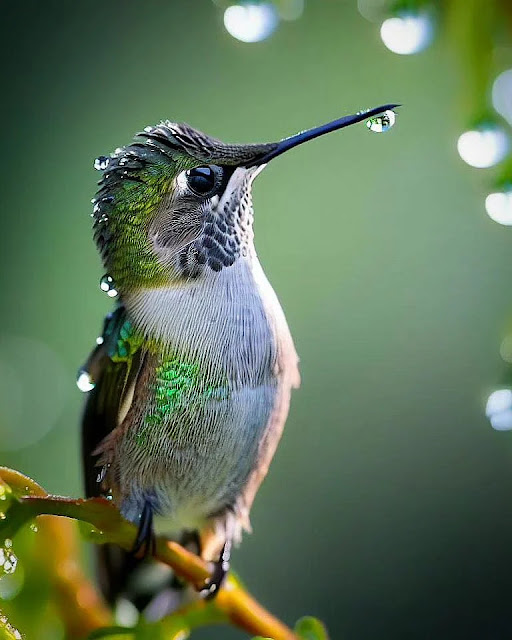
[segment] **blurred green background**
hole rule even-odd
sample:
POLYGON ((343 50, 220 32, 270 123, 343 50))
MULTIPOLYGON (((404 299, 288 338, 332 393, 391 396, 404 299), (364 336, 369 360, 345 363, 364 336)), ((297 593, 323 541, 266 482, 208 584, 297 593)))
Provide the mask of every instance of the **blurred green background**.
MULTIPOLYGON (((223 27, 222 12, 210 0, 47 2, 2 2, 1 38, 2 80, 2 212, 1 216, 0 437, 1 463, 19 469, 56 494, 81 495, 78 424, 83 398, 74 384, 75 373, 92 346, 111 302, 97 287, 103 272, 91 236, 90 202, 98 177, 92 159, 130 141, 133 133, 164 118, 185 121, 227 141, 271 141, 347 113, 393 101, 403 102, 393 131, 377 136, 361 125, 313 141, 274 161, 256 182, 254 191, 256 244, 262 264, 283 305, 301 358, 302 388, 294 394, 284 438, 252 512, 253 533, 235 554, 234 565, 256 597, 290 624, 305 613, 324 619, 333 639, 512 638, 512 434, 493 431, 485 417, 485 401, 505 371, 497 350, 512 309, 510 230, 488 219, 483 206, 491 174, 468 167, 457 156, 456 138, 467 125, 462 76, 449 31, 441 30, 430 48, 416 56, 397 56, 383 47, 376 25, 363 19, 354 0, 309 2, 299 20, 283 23, 271 38, 253 45, 234 40, 223 27)), ((196 632, 197 639, 246 637, 230 628, 196 632)))

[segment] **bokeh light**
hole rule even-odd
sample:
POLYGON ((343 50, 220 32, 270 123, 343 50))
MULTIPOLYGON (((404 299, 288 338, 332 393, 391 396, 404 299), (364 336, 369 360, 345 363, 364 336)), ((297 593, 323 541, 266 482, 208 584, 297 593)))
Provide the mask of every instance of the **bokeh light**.
POLYGON ((250 43, 262 41, 267 38, 273 33, 277 26, 279 21, 279 17, 275 6, 269 2, 264 3, 240 4, 229 6, 224 13, 224 24, 227 31, 235 38, 243 42, 250 43))
POLYGON ((69 374, 56 353, 46 344, 33 338, 3 334, 0 338, 0 378, 2 382, 0 386, 0 451, 19 450, 38 441, 52 429, 64 409, 72 384, 69 374))
POLYGON ((299 19, 302 15, 304 11, 305 0, 281 0, 277 7, 278 9, 280 18, 287 21, 291 21, 299 19))
POLYGON ((425 12, 423 13, 406 13, 386 19, 381 25, 380 34, 383 42, 388 49, 397 54, 406 55, 417 53, 426 48, 432 40, 434 32, 433 23, 431 15, 425 12))
POLYGON ((507 120, 512 125, 512 68, 501 73, 494 81, 492 89, 492 100, 495 110, 507 120))
POLYGON ((489 395, 486 406, 486 415, 490 421, 493 428, 499 431, 512 430, 512 390, 508 388, 503 388, 494 391, 489 395))
POLYGON ((487 168, 493 166, 503 160, 509 150, 509 139, 502 127, 494 124, 487 124, 461 134, 457 142, 457 147, 460 157, 468 164, 477 168, 487 168))
POLYGON ((503 191, 491 193, 486 197, 485 206, 487 213, 491 219, 500 224, 508 226, 512 226, 512 187, 503 191))
POLYGON ((371 22, 381 22, 387 8, 387 0, 357 0, 357 7, 360 14, 367 20, 371 22))
POLYGON ((506 362, 512 363, 512 334, 505 337, 502 341, 500 347, 500 354, 503 360, 506 362))

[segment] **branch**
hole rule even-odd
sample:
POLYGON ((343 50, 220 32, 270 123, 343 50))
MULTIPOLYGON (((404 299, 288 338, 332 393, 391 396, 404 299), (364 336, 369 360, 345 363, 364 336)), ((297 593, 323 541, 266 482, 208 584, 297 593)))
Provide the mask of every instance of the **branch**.
MULTIPOLYGON (((0 499, 4 516, 0 521, 0 540, 12 538, 19 528, 42 514, 72 518, 87 523, 87 535, 90 540, 99 544, 112 543, 130 551, 133 547, 137 532, 135 526, 123 518, 112 502, 102 498, 74 499, 48 495, 35 481, 15 471, 0 466, 0 499)), ((276 640, 299 640, 299 636, 260 605, 242 586, 234 576, 230 574, 214 600, 210 602, 201 601, 191 610, 187 610, 188 619, 204 625, 207 611, 209 621, 226 621, 250 633, 276 640)), ((201 559, 178 544, 159 535, 156 541, 154 557, 172 568, 177 575, 200 588, 211 575, 210 567, 201 559)), ((108 623, 106 614, 94 617, 90 607, 86 612, 90 629, 98 629, 108 623)), ((96 597, 93 608, 96 612, 101 610, 100 599, 96 597)), ((83 577, 75 572, 75 578, 80 582, 83 577)), ((64 592, 68 593, 69 583, 64 592)))

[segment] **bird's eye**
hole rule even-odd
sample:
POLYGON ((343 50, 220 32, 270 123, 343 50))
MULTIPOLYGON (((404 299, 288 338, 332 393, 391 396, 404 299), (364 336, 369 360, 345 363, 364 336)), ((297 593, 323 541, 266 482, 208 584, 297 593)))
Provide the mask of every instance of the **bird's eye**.
POLYGON ((189 189, 197 195, 203 197, 209 197, 214 195, 221 182, 221 177, 222 171, 220 167, 212 166, 203 166, 185 171, 185 176, 189 189))

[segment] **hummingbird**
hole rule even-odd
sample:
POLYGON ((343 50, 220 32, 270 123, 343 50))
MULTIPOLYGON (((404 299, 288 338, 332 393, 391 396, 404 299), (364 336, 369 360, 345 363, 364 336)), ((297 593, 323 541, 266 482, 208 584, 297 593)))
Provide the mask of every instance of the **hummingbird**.
MULTIPOLYGON (((138 530, 132 554, 108 544, 98 549, 100 585, 107 600, 113 603, 119 596, 128 594, 141 610, 155 594, 137 596, 134 591, 151 550, 155 529, 192 546, 204 560, 214 563, 214 572, 201 593, 210 598, 218 592, 229 566, 231 546, 240 542, 243 531, 251 531, 249 515, 257 490, 266 475, 287 418, 292 389, 299 387, 298 357, 281 306, 259 263, 254 243, 251 189, 254 179, 271 160, 306 141, 364 120, 385 126, 391 104, 344 117, 276 142, 260 144, 226 144, 183 123, 164 121, 137 134, 132 143, 96 160, 95 167, 103 172, 93 206, 93 234, 106 271, 100 285, 115 301, 115 309, 106 317, 100 338, 78 376, 79 387, 88 393, 82 420, 82 454, 87 497, 107 494, 138 530)), ((157 587, 163 592, 169 575, 157 587)))

